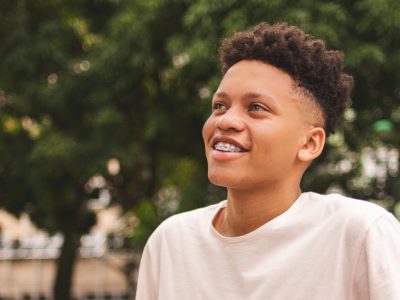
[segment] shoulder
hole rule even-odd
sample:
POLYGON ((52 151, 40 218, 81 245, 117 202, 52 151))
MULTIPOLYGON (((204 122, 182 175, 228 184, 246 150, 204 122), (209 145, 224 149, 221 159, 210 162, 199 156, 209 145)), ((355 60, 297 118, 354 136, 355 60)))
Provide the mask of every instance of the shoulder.
POLYGON ((322 228, 332 230, 332 234, 341 232, 346 234, 350 239, 359 239, 366 235, 369 230, 377 224, 386 220, 393 222, 397 222, 393 215, 383 208, 373 203, 363 200, 356 199, 337 194, 322 195, 317 193, 310 192, 304 194, 302 201, 302 208, 301 217, 307 217, 312 226, 316 226, 322 228))
POLYGON ((313 228, 317 228, 332 238, 344 239, 346 245, 350 245, 356 249, 364 248, 366 243, 379 245, 395 243, 395 247, 399 252, 400 240, 400 225, 397 219, 389 212, 382 207, 367 201, 351 198, 337 194, 323 195, 315 193, 305 193, 303 208, 306 212, 302 217, 307 216, 312 220, 309 221, 313 228))
POLYGON ((164 241, 175 242, 191 236, 197 236, 203 234, 208 230, 211 225, 213 218, 219 209, 224 205, 225 201, 208 206, 185 212, 179 213, 168 218, 161 223, 152 234, 148 240, 148 244, 153 243, 160 243, 164 241))
POLYGON ((348 197, 338 194, 332 194, 324 195, 312 192, 308 192, 306 197, 308 205, 319 211, 320 215, 325 218, 333 217, 347 219, 352 219, 369 223, 369 222, 373 222, 381 217, 381 216, 389 214, 384 208, 368 201, 348 197))
POLYGON ((202 225, 202 223, 209 223, 222 205, 224 204, 224 201, 219 203, 196 209, 176 214, 170 217, 163 221, 159 227, 160 230, 170 230, 176 228, 180 228, 180 225, 185 225, 185 227, 196 226, 202 225))

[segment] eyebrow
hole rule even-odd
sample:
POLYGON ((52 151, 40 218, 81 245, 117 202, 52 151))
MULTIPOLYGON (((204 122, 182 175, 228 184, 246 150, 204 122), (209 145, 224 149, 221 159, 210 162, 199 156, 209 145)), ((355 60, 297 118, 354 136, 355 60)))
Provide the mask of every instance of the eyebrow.
MULTIPOLYGON (((262 94, 253 92, 248 92, 241 96, 241 100, 249 100, 263 98, 261 99, 266 99, 269 101, 271 101, 273 105, 276 105, 277 104, 277 100, 273 97, 270 96, 266 94, 262 94)), ((213 97, 218 97, 222 98, 227 99, 231 98, 229 96, 226 92, 220 91, 222 92, 216 92, 213 97)))

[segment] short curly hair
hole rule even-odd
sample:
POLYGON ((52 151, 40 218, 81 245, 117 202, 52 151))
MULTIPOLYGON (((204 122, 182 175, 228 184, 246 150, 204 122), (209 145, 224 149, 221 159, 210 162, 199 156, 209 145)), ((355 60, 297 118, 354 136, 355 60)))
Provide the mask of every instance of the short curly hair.
POLYGON ((305 33, 297 27, 283 23, 279 23, 271 25, 263 22, 248 31, 238 32, 232 36, 223 40, 219 49, 220 58, 222 63, 222 73, 225 74, 230 67, 242 60, 257 60, 274 66, 290 75, 294 80, 296 86, 303 90, 307 96, 311 94, 321 110, 324 121, 324 128, 327 135, 334 133, 337 121, 350 103, 350 97, 353 86, 353 77, 343 72, 343 52, 328 50, 323 41, 305 33))

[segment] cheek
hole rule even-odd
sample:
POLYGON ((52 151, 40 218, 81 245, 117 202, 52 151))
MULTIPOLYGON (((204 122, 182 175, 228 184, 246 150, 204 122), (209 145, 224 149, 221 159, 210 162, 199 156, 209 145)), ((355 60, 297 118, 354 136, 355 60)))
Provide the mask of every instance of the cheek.
POLYGON ((274 140, 277 141, 273 145, 276 157, 282 164, 291 164, 295 161, 300 147, 298 146, 300 145, 299 141, 302 136, 300 130, 299 132, 299 127, 289 126, 292 124, 288 124, 280 130, 280 134, 276 136, 274 140))
POLYGON ((216 123, 213 121, 211 115, 206 121, 203 126, 202 130, 202 134, 205 145, 211 137, 213 131, 213 127, 214 127, 212 124, 216 123))
POLYGON ((284 163, 289 160, 291 161, 297 152, 298 148, 298 134, 294 132, 292 128, 286 124, 273 124, 273 125, 262 127, 264 128, 258 128, 257 135, 252 137, 255 142, 258 149, 257 153, 264 157, 265 160, 271 162, 276 161, 280 161, 284 163))

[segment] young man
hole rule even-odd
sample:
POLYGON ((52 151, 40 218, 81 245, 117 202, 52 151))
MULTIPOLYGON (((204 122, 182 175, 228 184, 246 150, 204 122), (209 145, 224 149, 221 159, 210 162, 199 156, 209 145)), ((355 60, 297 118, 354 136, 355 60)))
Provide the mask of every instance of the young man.
POLYGON ((367 202, 348 198, 335 194, 327 196, 300 190, 300 181, 307 167, 322 152, 327 135, 333 132, 338 119, 348 104, 352 87, 352 77, 342 72, 342 54, 326 49, 323 42, 305 34, 299 28, 285 24, 270 25, 263 23, 251 30, 238 33, 223 41, 220 50, 224 76, 212 100, 212 113, 202 129, 208 165, 208 175, 211 183, 228 188, 227 200, 218 204, 174 216, 165 221, 151 236, 143 253, 138 282, 137 300, 230 299, 325 300, 329 299, 380 300, 400 300, 400 226, 396 219, 382 208, 367 202))

